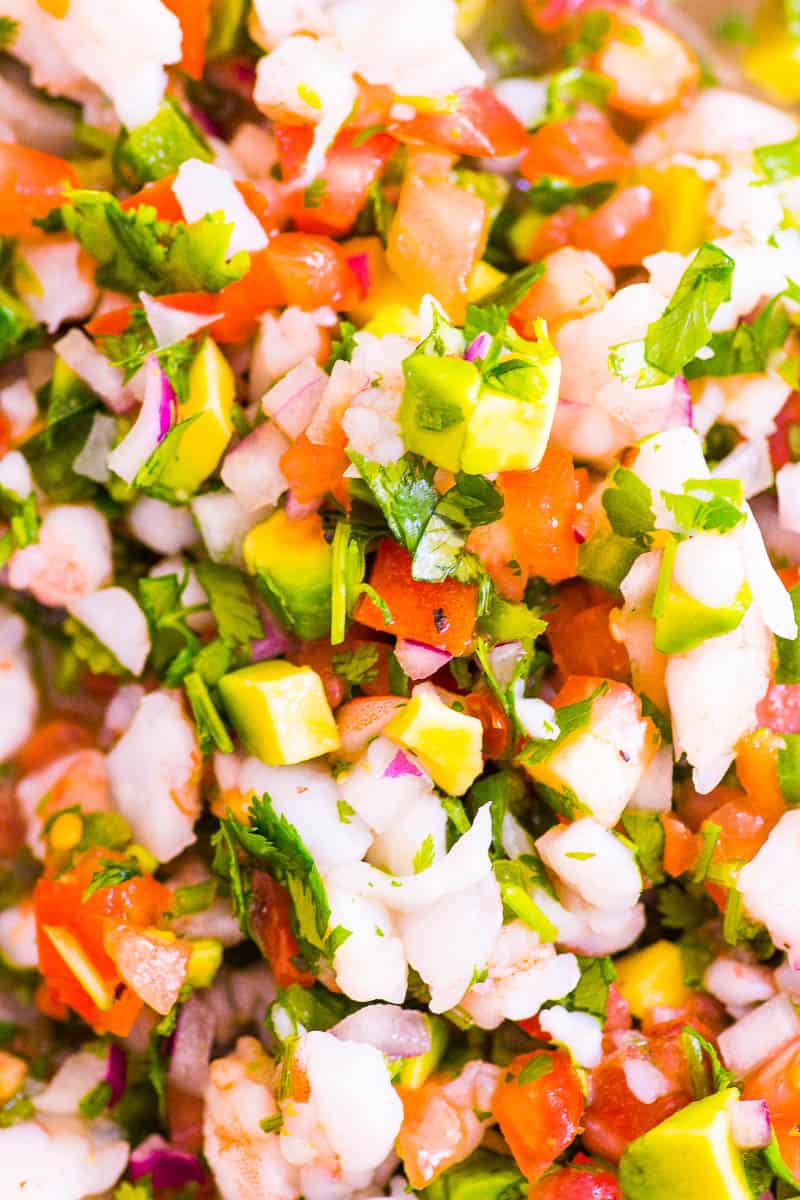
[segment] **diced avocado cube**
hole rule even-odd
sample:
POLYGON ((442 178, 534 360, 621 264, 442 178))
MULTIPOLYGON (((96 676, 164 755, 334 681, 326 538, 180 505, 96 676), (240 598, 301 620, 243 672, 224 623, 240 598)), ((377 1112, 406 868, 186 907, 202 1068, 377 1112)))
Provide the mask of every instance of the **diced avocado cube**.
POLYGON ((299 667, 283 661, 265 661, 227 674, 220 680, 219 687, 224 705, 238 734, 248 751, 270 765, 289 765, 318 757, 339 748, 338 731, 319 675, 309 667, 299 667))
POLYGON ((406 383, 400 411, 400 422, 403 439, 408 449, 425 457, 438 466, 455 473, 462 469, 462 454, 469 422, 474 413, 481 390, 481 377, 477 366, 462 359, 415 353, 405 360, 403 366, 406 383))
POLYGON ((751 1200, 752 1194, 744 1169, 742 1156, 732 1137, 729 1108, 739 1097, 738 1089, 730 1088, 688 1105, 631 1143, 621 1158, 619 1180, 624 1200, 751 1200))
POLYGON ((652 615, 655 619, 655 648, 663 654, 685 653, 708 639, 730 632, 738 627, 752 601, 751 591, 746 581, 739 590, 732 605, 721 607, 710 607, 697 600, 674 581, 673 567, 679 542, 672 540, 664 548, 658 583, 652 607, 652 615))
POLYGON ((511 1158, 480 1148, 468 1158, 445 1171, 419 1194, 427 1200, 502 1200, 506 1196, 521 1196, 527 1193, 526 1181, 511 1158))
POLYGON ((685 986, 682 954, 677 943, 664 940, 659 940, 644 949, 627 954, 615 961, 616 975, 616 986, 629 1005, 632 1015, 641 1020, 652 1008, 663 1007, 678 1009, 685 1005, 690 997, 689 989, 685 986))
POLYGON ((118 151, 120 160, 131 169, 139 182, 143 183, 155 181, 176 172, 183 162, 195 158, 210 162, 213 157, 211 149, 200 131, 169 96, 162 103, 155 116, 148 122, 132 130, 124 140, 118 151))
POLYGON ((325 537, 320 518, 315 514, 299 519, 289 519, 283 510, 279 510, 250 530, 243 542, 243 554, 248 571, 255 576, 261 593, 279 618, 295 635, 305 640, 320 638, 329 632, 331 619, 332 549, 325 537))
MULTIPOLYGON (((521 366, 501 375, 502 387, 484 385, 477 405, 469 420, 461 458, 461 469, 470 474, 482 474, 510 470, 533 470, 540 464, 548 442, 558 399, 561 368, 559 359, 552 350, 538 359, 515 359, 521 366)), ((511 364, 501 362, 500 369, 511 364)))
POLYGON ((188 398, 179 407, 179 423, 197 415, 196 420, 186 430, 179 442, 175 455, 166 465, 159 478, 159 486, 180 496, 194 494, 202 483, 215 471, 234 432, 231 414, 235 403, 235 380, 229 364, 213 340, 207 337, 191 366, 189 374, 188 398))
POLYGON ((482 748, 482 725, 478 719, 445 704, 432 685, 420 685, 415 690, 411 699, 388 724, 383 731, 385 735, 416 754, 436 784, 450 795, 456 796, 464 794, 483 769, 482 748))

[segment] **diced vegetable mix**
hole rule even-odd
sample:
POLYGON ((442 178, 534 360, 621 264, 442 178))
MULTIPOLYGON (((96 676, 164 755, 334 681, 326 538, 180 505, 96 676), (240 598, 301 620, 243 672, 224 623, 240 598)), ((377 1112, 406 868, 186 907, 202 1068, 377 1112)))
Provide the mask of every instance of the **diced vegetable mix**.
MULTIPOLYGON (((483 0, 201 0, 8 0, 0 17, 3 81, 0 150, 0 1191, 3 1196, 324 1200, 416 1194, 429 1200, 781 1200, 800 1191, 800 934, 800 418, 798 124, 793 113, 717 84, 695 50, 650 7, 525 0, 508 27, 483 0), (460 40, 480 29, 480 58, 460 40)), ((800 15, 790 3, 724 16, 717 29, 754 83, 785 104, 795 102, 800 15)))

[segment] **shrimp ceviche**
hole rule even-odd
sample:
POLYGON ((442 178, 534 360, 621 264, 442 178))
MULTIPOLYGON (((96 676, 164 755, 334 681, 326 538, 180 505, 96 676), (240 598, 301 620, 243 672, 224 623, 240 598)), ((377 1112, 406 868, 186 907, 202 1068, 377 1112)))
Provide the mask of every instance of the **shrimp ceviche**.
POLYGON ((800 121, 800 7, 727 14, 710 36, 655 0, 0 0, 0 1200, 787 1200, 800 1190, 800 121))

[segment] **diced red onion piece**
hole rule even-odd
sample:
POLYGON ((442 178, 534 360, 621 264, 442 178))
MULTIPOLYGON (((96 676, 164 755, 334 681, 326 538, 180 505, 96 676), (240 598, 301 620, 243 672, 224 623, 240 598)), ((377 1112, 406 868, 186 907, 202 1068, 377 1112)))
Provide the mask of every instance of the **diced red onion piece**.
POLYGON ((171 347, 219 320, 221 314, 200 314, 176 309, 157 300, 145 292, 140 292, 139 296, 149 325, 159 349, 171 347))
POLYGON ((109 1047, 105 1079, 110 1087, 110 1093, 109 1104, 113 1106, 122 1096, 125 1090, 127 1079, 127 1059, 125 1053, 118 1044, 111 1042, 109 1047))
POLYGON ((250 512, 274 504, 287 489, 288 483, 279 463, 289 446, 289 441, 271 420, 260 425, 250 433, 232 450, 227 454, 222 464, 221 475, 223 482, 235 496, 244 509, 250 512))
POLYGON ((289 438, 294 440, 307 428, 318 408, 328 383, 328 377, 310 356, 288 372, 285 376, 272 386, 262 399, 262 408, 289 438))
POLYGON ((721 1033, 718 1040, 719 1050, 725 1064, 737 1077, 743 1077, 769 1059, 788 1042, 800 1036, 800 1018, 790 1000, 784 995, 779 995, 750 1012, 721 1033))
POLYGON ((763 1148, 769 1144, 772 1134, 768 1103, 762 1099, 732 1102, 729 1111, 732 1136, 737 1146, 744 1150, 763 1148))
POLYGON ((430 1026, 424 1014, 388 1004, 371 1004, 345 1018, 329 1031, 340 1040, 365 1043, 371 1045, 390 1058, 416 1057, 429 1052, 431 1045, 430 1026))
POLYGON ((366 253, 351 255, 347 257, 347 263, 358 282, 361 300, 368 295, 371 284, 371 273, 369 259, 366 253))
POLYGON ((279 625, 271 612, 263 605, 259 603, 259 611, 264 637, 251 642, 251 656, 253 661, 263 661, 280 656, 288 651, 292 644, 290 637, 279 625))
POLYGON ((132 1152, 129 1163, 130 1177, 135 1183, 149 1175, 154 1190, 182 1187, 192 1182, 205 1183, 205 1173, 197 1157, 170 1145, 158 1135, 152 1135, 143 1142, 132 1152))
POLYGON ((145 363, 145 390, 141 409, 134 425, 123 440, 109 456, 108 463, 111 470, 129 484, 133 482, 137 473, 169 431, 177 406, 175 395, 155 356, 150 356, 145 363))
POLYGON ((391 779, 409 775, 421 777, 423 773, 408 757, 402 750, 398 750, 385 769, 382 778, 387 779, 391 779))
POLYGON ((692 428, 692 406, 690 388, 684 376, 676 376, 673 382, 673 403, 667 418, 668 427, 688 426, 692 428))
POLYGON ((183 1006, 178 1017, 172 1045, 168 1074, 169 1080, 183 1091, 194 1096, 201 1096, 207 1083, 209 1062, 214 1038, 214 1014, 209 1004, 195 992, 183 1006))
POLYGON ((485 356, 491 344, 492 338, 488 332, 483 331, 475 336, 466 348, 463 355, 464 359, 470 362, 485 356))
POLYGON ((411 639, 397 639, 395 655, 403 671, 414 681, 426 679, 433 675, 450 661, 453 656, 447 652, 427 644, 411 639))
POLYGON ((112 365, 83 332, 74 327, 55 344, 54 348, 59 357, 102 398, 114 413, 127 412, 136 402, 136 397, 131 387, 125 384, 122 370, 112 365))

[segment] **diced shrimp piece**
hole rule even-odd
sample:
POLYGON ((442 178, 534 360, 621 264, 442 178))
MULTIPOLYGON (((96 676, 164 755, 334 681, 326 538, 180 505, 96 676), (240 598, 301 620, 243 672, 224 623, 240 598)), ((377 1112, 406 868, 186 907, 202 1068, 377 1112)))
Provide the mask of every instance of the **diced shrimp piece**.
POLYGON ((24 647, 26 632, 25 624, 21 617, 0 607, 0 711, 4 715, 0 727, 0 762, 4 761, 18 751, 31 735, 38 710, 38 693, 31 673, 28 655, 24 647))
POLYGON ((676 155, 687 155, 702 158, 723 158, 747 153, 762 145, 789 140, 797 134, 796 120, 790 114, 745 94, 721 88, 702 89, 688 106, 668 116, 647 129, 635 144, 634 155, 638 165, 653 164, 676 155))
POLYGON ((592 818, 586 817, 567 825, 556 825, 536 840, 537 849, 548 867, 569 887, 574 889, 587 903, 610 912, 624 911, 637 902, 641 889, 641 877, 632 850, 592 818))
POLYGON ((339 1195, 338 1191, 320 1191, 321 1174, 353 1190, 369 1186, 376 1170, 390 1153, 402 1123, 403 1105, 392 1084, 385 1058, 374 1046, 341 1040, 329 1033, 313 1031, 301 1036, 292 1064, 309 1090, 301 1099, 290 1098, 281 1104, 284 1122, 280 1135, 280 1148, 285 1159, 300 1168, 301 1184, 306 1195, 339 1195))
POLYGON ((23 244, 18 252, 25 269, 18 273, 18 289, 37 321, 46 324, 50 332, 54 333, 64 321, 84 319, 94 307, 97 297, 97 290, 94 284, 90 262, 82 262, 79 243, 71 238, 58 237, 39 243, 23 244))
POLYGON ((434 1075, 419 1089, 401 1088, 404 1110, 404 1118, 397 1145, 410 1185, 416 1189, 424 1188, 446 1169, 467 1158, 480 1143, 486 1130, 493 1121, 492 1112, 494 1095, 502 1073, 496 1064, 473 1059, 453 1078, 443 1075, 434 1075))
POLYGON ((542 944, 538 934, 517 919, 503 927, 488 962, 488 975, 486 979, 473 985, 459 1003, 481 1028, 494 1029, 505 1019, 520 1020, 536 1015, 544 1001, 563 998, 577 985, 580 973, 574 954, 558 954, 553 944, 542 944))
POLYGON ((272 1086, 275 1065, 255 1038, 240 1038, 233 1053, 211 1062, 209 1082, 205 1091, 204 1130, 204 1150, 222 1200, 262 1200, 266 1195, 272 1200, 296 1200, 300 1193, 297 1170, 282 1157, 277 1133, 265 1133, 260 1122, 278 1113, 272 1086))
POLYGON ((38 542, 15 552, 9 564, 9 582, 14 589, 31 591, 40 603, 52 606, 66 606, 75 600, 100 588, 112 578, 111 540, 108 522, 102 514, 89 505, 64 505, 51 508, 45 515, 40 528, 38 542))
POLYGON ((109 1120, 89 1122, 75 1117, 39 1114, 35 1120, 27 1120, 0 1130, 0 1194, 9 1197, 15 1196, 46 1197, 52 1195, 55 1180, 59 1200, 81 1200, 85 1197, 104 1194, 113 1188, 125 1169, 129 1153, 129 1144, 109 1120))
POLYGON ((86 812, 108 811, 110 807, 109 783, 105 757, 98 750, 82 749, 75 753, 62 756, 38 770, 25 775, 17 785, 16 796, 26 829, 26 840, 33 853, 44 858, 44 846, 41 833, 43 823, 53 814, 68 807, 77 806, 86 812))
POLYGON ((107 760, 115 804, 131 825, 135 838, 161 861, 169 861, 195 840, 194 824, 200 812, 199 786, 202 760, 194 727, 186 715, 180 700, 175 693, 157 691, 149 694, 141 701, 131 724, 109 755, 107 760))
POLYGON ((29 900, 23 900, 18 904, 5 909, 0 914, 0 953, 14 966, 21 969, 31 969, 38 967, 38 953, 36 939, 36 930, 33 903, 29 900))
POLYGON ((545 257, 545 273, 533 286, 513 311, 512 320, 516 328, 524 335, 528 324, 537 318, 544 318, 552 328, 555 323, 578 318, 603 308, 614 292, 614 277, 603 261, 593 252, 564 247, 545 257))
POLYGON ((349 998, 362 1002, 379 1000, 400 1004, 405 999, 407 987, 407 966, 404 948, 393 916, 383 904, 335 885, 327 885, 327 896, 331 911, 331 928, 341 925, 350 931, 350 935, 336 950, 332 961, 338 986, 349 998))
POLYGON ((643 120, 661 116, 675 109, 683 97, 695 87, 699 77, 699 65, 694 55, 684 42, 665 26, 630 10, 615 14, 610 35, 594 60, 594 69, 611 81, 612 87, 608 103, 616 109, 643 120))

